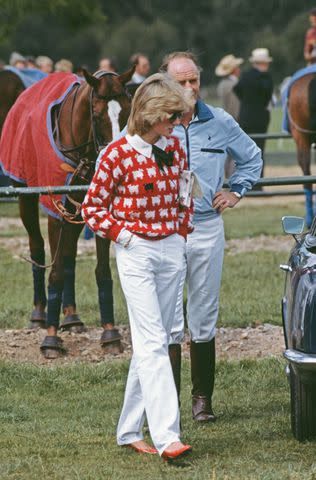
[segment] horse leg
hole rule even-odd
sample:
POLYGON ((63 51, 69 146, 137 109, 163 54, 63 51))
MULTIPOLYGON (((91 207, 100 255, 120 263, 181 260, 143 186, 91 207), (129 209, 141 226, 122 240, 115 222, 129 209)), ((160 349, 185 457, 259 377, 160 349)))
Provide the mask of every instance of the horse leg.
POLYGON ((40 227, 39 218, 38 195, 26 195, 19 197, 19 209, 21 219, 29 237, 29 245, 31 258, 35 264, 32 264, 33 282, 34 297, 33 300, 34 308, 31 316, 29 328, 45 327, 46 314, 45 309, 47 301, 45 290, 45 269, 39 266, 45 264, 45 259, 44 240, 41 234, 40 227))
POLYGON ((101 325, 103 328, 103 332, 101 336, 100 342, 103 348, 109 353, 119 353, 123 351, 121 340, 121 336, 118 331, 114 326, 113 290, 113 284, 110 267, 110 241, 106 239, 96 236, 97 265, 95 271, 96 280, 98 288, 98 295, 101 321, 101 325))
POLYGON ((83 224, 72 224, 65 222, 64 227, 64 234, 67 241, 63 246, 63 262, 64 274, 63 303, 64 320, 60 327, 64 329, 71 329, 77 332, 83 331, 84 325, 81 321, 76 311, 75 288, 75 272, 77 249, 78 239, 83 228, 83 224))
POLYGON ((52 260, 53 264, 49 275, 48 282, 47 322, 46 320, 47 330, 47 335, 44 339, 41 345, 41 349, 46 358, 56 358, 60 353, 64 353, 64 349, 62 343, 62 339, 56 335, 59 327, 59 319, 63 296, 64 282, 64 256, 67 251, 67 247, 68 243, 73 244, 74 240, 74 234, 69 237, 68 224, 49 215, 48 220, 48 234, 52 260))
POLYGON ((47 335, 44 339, 40 348, 46 358, 56 358, 59 354, 64 352, 61 338, 57 336, 57 331, 59 327, 59 319, 62 300, 63 284, 63 274, 62 251, 64 240, 63 223, 49 215, 48 220, 48 232, 49 240, 52 262, 53 262, 48 281, 48 291, 47 314, 46 324, 47 328, 47 335))
MULTIPOLYGON (((297 145, 297 150, 298 162, 302 170, 304 175, 311 175, 310 164, 310 146, 309 137, 301 135, 300 137, 296 139, 297 145)), ((305 198, 306 220, 307 227, 310 227, 314 216, 313 209, 313 185, 304 185, 305 198)))

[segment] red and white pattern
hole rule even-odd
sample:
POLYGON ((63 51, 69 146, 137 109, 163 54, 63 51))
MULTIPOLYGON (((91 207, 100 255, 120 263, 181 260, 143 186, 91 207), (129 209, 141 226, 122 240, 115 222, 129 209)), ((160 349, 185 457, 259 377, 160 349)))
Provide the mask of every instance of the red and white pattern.
POLYGON ((165 151, 174 151, 174 161, 171 167, 164 167, 164 171, 160 170, 153 156, 148 157, 140 154, 124 137, 115 142, 106 150, 101 159, 82 206, 82 216, 91 229, 100 236, 115 241, 123 228, 151 239, 158 239, 176 233, 182 234, 186 238, 187 233, 193 230, 191 220, 193 208, 185 208, 179 205, 179 174, 187 165, 185 152, 180 145, 179 140, 174 137, 169 137, 165 151))

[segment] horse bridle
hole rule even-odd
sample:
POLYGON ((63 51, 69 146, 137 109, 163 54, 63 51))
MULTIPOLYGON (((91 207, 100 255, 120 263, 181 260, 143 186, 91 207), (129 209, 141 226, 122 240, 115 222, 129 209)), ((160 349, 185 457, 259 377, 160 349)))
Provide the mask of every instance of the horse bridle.
MULTIPOLYGON (((79 145, 69 148, 65 148, 60 142, 59 119, 62 110, 63 102, 55 118, 55 125, 54 134, 56 143, 61 153, 78 165, 73 171, 72 178, 77 178, 84 183, 89 183, 94 170, 96 160, 89 160, 88 155, 93 151, 97 156, 103 148, 104 148, 111 142, 104 143, 100 138, 97 131, 93 106, 93 99, 96 98, 107 102, 115 98, 115 95, 100 95, 91 86, 89 96, 89 106, 91 123, 92 139, 79 145), (80 155, 81 150, 93 145, 93 149, 84 151, 82 155, 80 155)), ((69 222, 77 224, 84 223, 82 220, 75 220, 80 214, 81 204, 73 199, 68 195, 65 196, 71 204, 76 208, 74 214, 68 211, 61 201, 56 201, 51 194, 51 199, 55 207, 63 218, 69 222)), ((72 121, 73 111, 78 92, 81 85, 77 83, 65 98, 64 101, 68 98, 70 94, 74 94, 71 107, 70 123, 71 139, 75 145, 72 128, 72 121)), ((106 72, 101 70, 96 72, 93 76, 100 78, 107 75, 118 76, 116 72, 106 72)), ((125 94, 129 95, 125 88, 125 94)), ((121 94, 116 95, 120 96, 121 94)))
MULTIPOLYGON (((90 117, 92 134, 92 139, 79 145, 75 145, 72 127, 72 120, 74 107, 79 89, 82 84, 75 84, 63 101, 58 111, 55 115, 55 120, 54 137, 57 145, 62 154, 77 164, 79 164, 82 157, 80 154, 81 150, 86 147, 93 146, 93 150, 84 151, 84 155, 86 156, 93 152, 98 155, 101 149, 107 146, 111 142, 104 143, 99 137, 94 119, 95 117, 93 109, 93 99, 94 97, 100 100, 108 101, 116 97, 112 95, 101 95, 96 92, 93 87, 90 87, 89 102, 90 117), (64 104, 71 94, 73 95, 70 118, 70 128, 71 138, 74 145, 73 147, 67 148, 62 145, 60 141, 59 119, 64 104)), ((118 76, 118 74, 114 72, 97 71, 93 76, 97 78, 101 78, 108 75, 114 76, 118 76)), ((124 92, 128 94, 127 90, 124 92)))

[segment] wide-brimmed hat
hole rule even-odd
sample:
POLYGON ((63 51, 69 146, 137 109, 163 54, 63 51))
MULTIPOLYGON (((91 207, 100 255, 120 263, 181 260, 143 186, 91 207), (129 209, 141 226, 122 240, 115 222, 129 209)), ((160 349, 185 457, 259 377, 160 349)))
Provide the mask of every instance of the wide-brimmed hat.
POLYGON ((273 58, 269 56, 269 50, 266 48, 257 48, 253 50, 250 58, 249 59, 250 62, 253 63, 268 63, 272 62, 273 58))
POLYGON ((242 64, 245 61, 241 58, 236 58, 234 55, 231 54, 224 56, 220 61, 215 70, 215 74, 218 76, 225 76, 231 74, 235 68, 242 64))
POLYGON ((17 52, 12 52, 11 56, 10 57, 9 62, 11 66, 16 66, 14 65, 18 62, 22 62, 26 63, 27 62, 26 58, 19 53, 17 52))

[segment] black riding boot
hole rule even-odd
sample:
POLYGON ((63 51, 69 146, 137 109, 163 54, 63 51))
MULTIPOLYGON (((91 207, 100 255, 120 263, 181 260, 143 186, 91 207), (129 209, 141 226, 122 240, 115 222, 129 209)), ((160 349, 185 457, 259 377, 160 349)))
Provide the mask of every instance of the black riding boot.
POLYGON ((191 342, 190 346, 191 366, 192 394, 192 411, 193 419, 199 422, 214 422, 216 419, 212 409, 212 396, 214 387, 215 365, 215 338, 209 342, 199 343, 191 342))
POLYGON ((180 401, 181 379, 181 345, 179 344, 173 344, 169 345, 169 356, 173 373, 174 380, 177 392, 179 405, 180 407, 180 401))

